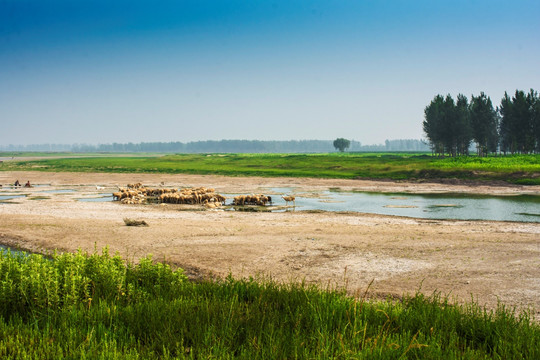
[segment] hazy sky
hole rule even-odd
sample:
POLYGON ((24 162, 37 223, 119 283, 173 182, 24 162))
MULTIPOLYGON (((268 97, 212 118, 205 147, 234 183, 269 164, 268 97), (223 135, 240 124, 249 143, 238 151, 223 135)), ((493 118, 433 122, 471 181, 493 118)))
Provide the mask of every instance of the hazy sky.
POLYGON ((282 1, 244 0, 143 1, 95 0, 0 0, 0 145, 42 143, 90 143, 250 139, 269 140, 350 138, 366 144, 381 143, 386 139, 422 138, 423 110, 436 94, 479 94, 482 90, 498 105, 505 91, 540 89, 540 0, 459 0, 455 1, 286 0, 282 1))

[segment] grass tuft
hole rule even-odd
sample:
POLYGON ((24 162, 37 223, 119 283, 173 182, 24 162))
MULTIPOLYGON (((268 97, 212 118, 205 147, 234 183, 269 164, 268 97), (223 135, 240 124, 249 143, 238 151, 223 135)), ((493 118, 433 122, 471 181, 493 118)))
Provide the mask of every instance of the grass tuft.
POLYGON ((124 218, 123 220, 126 226, 150 226, 143 220, 135 220, 127 218, 124 218))

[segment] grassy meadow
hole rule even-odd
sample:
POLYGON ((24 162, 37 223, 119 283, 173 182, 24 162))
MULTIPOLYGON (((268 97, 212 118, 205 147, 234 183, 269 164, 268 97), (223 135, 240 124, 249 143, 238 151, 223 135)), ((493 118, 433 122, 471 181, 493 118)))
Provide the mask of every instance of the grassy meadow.
POLYGON ((369 359, 425 358, 430 359, 540 359, 540 325, 531 321, 527 313, 517 314, 501 305, 496 311, 487 311, 474 304, 457 305, 436 294, 429 297, 419 294, 396 301, 368 302, 361 293, 358 297, 347 297, 343 291, 319 288, 302 284, 279 284, 269 281, 228 279, 197 282, 188 281, 181 270, 144 258, 136 263, 126 263, 118 256, 110 256, 106 249, 101 253, 55 254, 48 257, 0 252, 0 359, 84 359, 88 358, 123 359, 192 359, 196 358, 293 359, 369 359))
POLYGON ((0 170, 29 170, 52 171, 139 173, 160 173, 213 174, 233 176, 257 176, 278 177, 283 176, 304 177, 363 179, 419 180, 456 179, 486 181, 495 180, 512 183, 536 185, 540 184, 540 155, 499 156, 482 158, 474 156, 451 158, 438 158, 427 154, 389 153, 329 153, 327 154, 181 154, 157 156, 153 155, 137 156, 99 156, 59 158, 46 158, 29 161, 8 161, 0 166, 0 170))

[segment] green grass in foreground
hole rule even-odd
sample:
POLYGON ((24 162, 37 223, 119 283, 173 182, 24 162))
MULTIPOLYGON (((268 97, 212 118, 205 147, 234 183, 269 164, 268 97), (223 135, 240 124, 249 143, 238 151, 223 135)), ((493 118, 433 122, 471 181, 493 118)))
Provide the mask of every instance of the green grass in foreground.
POLYGON ((116 157, 87 157, 37 160, 33 161, 9 161, 0 166, 0 170, 25 170, 126 173, 161 173, 214 174, 234 176, 278 176, 341 178, 351 179, 358 178, 405 180, 406 179, 441 179, 452 178, 476 180, 498 180, 523 184, 540 184, 540 155, 523 155, 480 158, 475 156, 443 159, 424 154, 407 154, 403 153, 385 154, 369 153, 351 154, 328 153, 330 154, 195 154, 167 155, 159 157, 148 156, 116 157))
POLYGON ((351 298, 338 291, 322 291, 316 287, 299 284, 280 285, 270 281, 238 280, 230 278, 220 281, 189 282, 180 270, 174 271, 166 265, 152 262, 150 258, 142 259, 138 265, 126 264, 117 256, 109 256, 106 250, 101 254, 74 254, 54 255, 52 260, 38 255, 27 256, 4 253, 0 254, 0 359, 119 358, 128 359, 213 358, 278 359, 290 358, 311 359, 346 358, 393 359, 401 358, 540 359, 540 327, 524 313, 518 315, 501 305, 495 312, 485 311, 474 304, 454 305, 436 295, 429 297, 418 294, 398 302, 383 302, 373 303, 351 298))

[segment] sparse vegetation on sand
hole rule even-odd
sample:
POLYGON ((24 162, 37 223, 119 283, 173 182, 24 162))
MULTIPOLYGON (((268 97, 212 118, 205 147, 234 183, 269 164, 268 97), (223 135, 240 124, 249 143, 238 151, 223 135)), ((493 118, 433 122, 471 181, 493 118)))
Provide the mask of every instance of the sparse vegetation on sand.
POLYGON ((181 269, 175 270, 161 263, 154 263, 149 257, 141 259, 137 264, 125 263, 119 256, 110 256, 105 249, 102 254, 54 254, 51 259, 38 255, 17 255, 7 252, 0 254, 0 358, 56 359, 61 358, 157 359, 184 358, 235 358, 258 359, 310 358, 471 358, 540 359, 540 326, 530 320, 527 313, 517 314, 501 305, 495 312, 487 312, 474 304, 455 305, 436 294, 430 297, 419 294, 399 301, 366 302, 361 293, 358 298, 348 297, 341 291, 320 289, 302 284, 278 284, 272 281, 238 280, 231 277, 223 280, 190 282, 181 269))
POLYGON ((453 179, 485 181, 497 180, 512 183, 536 185, 540 184, 540 155, 520 155, 510 156, 439 158, 424 154, 388 153, 372 153, 344 154, 330 153, 328 154, 193 154, 167 155, 159 157, 87 157, 5 162, 0 170, 25 170, 126 173, 164 173, 211 174, 237 176, 257 176, 278 177, 282 176, 358 179, 426 180, 453 179))
POLYGON ((137 220, 126 218, 123 219, 126 226, 148 226, 147 222, 144 220, 137 220))

